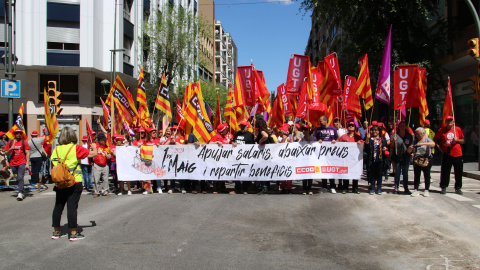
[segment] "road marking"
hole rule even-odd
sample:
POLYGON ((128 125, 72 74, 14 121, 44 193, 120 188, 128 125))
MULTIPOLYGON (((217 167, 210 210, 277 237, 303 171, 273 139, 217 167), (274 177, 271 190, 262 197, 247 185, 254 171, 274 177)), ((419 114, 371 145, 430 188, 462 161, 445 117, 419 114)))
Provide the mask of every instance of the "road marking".
POLYGON ((458 201, 473 201, 473 200, 463 196, 456 194, 446 194, 445 196, 449 197, 458 201))
MULTIPOLYGON (((44 192, 40 194, 42 195, 56 195, 56 192, 52 191, 48 192, 44 192)), ((87 195, 91 194, 91 193, 87 191, 83 191, 82 194, 83 195, 87 195)))
POLYGON ((480 205, 471 205, 473 206, 480 209, 480 205))

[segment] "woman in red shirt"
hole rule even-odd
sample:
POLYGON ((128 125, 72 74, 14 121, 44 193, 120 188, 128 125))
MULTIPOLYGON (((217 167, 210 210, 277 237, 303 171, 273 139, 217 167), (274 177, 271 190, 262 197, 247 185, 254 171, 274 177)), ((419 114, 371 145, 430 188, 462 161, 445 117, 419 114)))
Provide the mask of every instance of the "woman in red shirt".
MULTIPOLYGON (((351 120, 347 122, 347 133, 341 136, 338 141, 341 142, 355 142, 359 145, 365 144, 364 143, 364 142, 359 134, 356 133, 356 126, 354 121, 351 120)), ((351 192, 359 194, 361 193, 358 190, 358 180, 352 180, 352 185, 353 191, 351 192)), ((345 194, 348 192, 349 180, 343 180, 343 182, 342 189, 343 189, 342 193, 345 194)))

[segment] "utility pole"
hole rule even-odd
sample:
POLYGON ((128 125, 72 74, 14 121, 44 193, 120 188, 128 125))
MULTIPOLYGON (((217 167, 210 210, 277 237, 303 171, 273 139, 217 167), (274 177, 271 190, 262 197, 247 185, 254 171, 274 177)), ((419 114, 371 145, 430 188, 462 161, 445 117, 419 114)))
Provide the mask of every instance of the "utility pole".
MULTIPOLYGON (((14 0, 6 0, 5 3, 4 29, 5 40, 4 55, 2 58, 4 58, 5 71, 5 75, 11 82, 16 75, 16 64, 18 59, 15 54, 15 5, 14 0)), ((13 98, 8 98, 8 120, 9 128, 13 126, 13 98)))

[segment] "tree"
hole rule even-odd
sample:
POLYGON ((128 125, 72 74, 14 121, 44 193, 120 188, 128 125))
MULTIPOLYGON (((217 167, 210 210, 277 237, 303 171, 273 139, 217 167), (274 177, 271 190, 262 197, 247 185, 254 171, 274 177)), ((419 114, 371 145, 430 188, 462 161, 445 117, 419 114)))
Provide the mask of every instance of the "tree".
POLYGON ((148 71, 152 74, 150 82, 158 87, 159 80, 164 72, 167 81, 167 85, 171 85, 173 78, 185 78, 192 81, 196 79, 192 74, 196 74, 196 70, 191 70, 202 62, 198 60, 197 50, 199 43, 198 33, 210 33, 204 29, 214 26, 208 24, 201 20, 196 15, 180 6, 176 7, 174 5, 166 4, 160 9, 153 13, 145 23, 143 27, 143 46, 148 58, 146 65, 148 71))
MULTIPOLYGON (((312 16, 319 16, 319 18, 328 22, 334 20, 334 24, 341 28, 341 52, 339 52, 339 63, 342 74, 357 75, 359 71, 357 62, 360 57, 367 53, 369 57, 369 65, 372 89, 375 90, 382 57, 383 49, 390 25, 392 25, 392 57, 391 62, 392 66, 403 64, 419 64, 419 66, 427 68, 429 89, 443 88, 445 84, 442 78, 442 69, 437 60, 446 54, 447 35, 448 31, 446 22, 439 19, 437 13, 439 2, 435 0, 399 1, 383 0, 356 0, 352 1, 330 0, 296 0, 301 2, 301 8, 307 11, 313 11, 312 16)), ((427 101, 430 97, 433 91, 427 91, 427 101)))

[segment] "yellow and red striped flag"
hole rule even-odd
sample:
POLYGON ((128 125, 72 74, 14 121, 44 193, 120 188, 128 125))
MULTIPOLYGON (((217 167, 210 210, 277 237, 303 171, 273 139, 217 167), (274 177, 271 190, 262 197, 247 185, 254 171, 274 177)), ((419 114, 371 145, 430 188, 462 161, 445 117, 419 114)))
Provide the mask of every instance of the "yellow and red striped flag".
POLYGON ((46 89, 44 89, 44 102, 45 116, 46 126, 48 133, 46 136, 45 140, 51 144, 53 144, 54 141, 58 132, 59 132, 59 127, 55 112, 55 107, 54 105, 50 106, 49 99, 48 95, 47 94, 46 89))
POLYGON ((127 124, 128 126, 132 126, 135 121, 136 121, 138 117, 138 113, 137 111, 132 97, 128 90, 125 87, 119 76, 118 75, 110 92, 105 102, 105 103, 110 106, 111 100, 111 96, 113 95, 115 101, 114 103, 118 109, 120 114, 127 124))
POLYGON ((163 74, 161 82, 157 96, 155 104, 155 107, 164 113, 170 118, 168 119, 172 119, 171 106, 170 107, 169 94, 169 89, 167 88, 165 74, 163 74))
POLYGON ((14 139, 14 131, 18 128, 22 130, 23 132, 23 136, 21 137, 25 140, 27 140, 28 139, 24 128, 23 121, 23 109, 24 111, 23 103, 22 103, 19 110, 17 117, 14 124, 10 130, 6 133, 6 136, 11 139, 14 139))
POLYGON ((427 116, 429 115, 429 111, 426 98, 427 84, 427 78, 426 69, 424 68, 420 68, 418 69, 419 81, 419 90, 420 94, 419 97, 421 105, 419 108, 419 112, 420 124, 422 126, 424 126, 424 122, 427 116))
POLYGON ((242 89, 242 85, 240 81, 241 77, 239 68, 237 67, 236 73, 236 77, 234 89, 234 101, 235 99, 234 107, 238 107, 245 106, 245 100, 243 92, 244 92, 244 89, 242 89))
POLYGON ((215 133, 215 129, 210 122, 206 111, 200 84, 200 81, 194 89, 186 106, 185 114, 185 118, 188 123, 192 126, 194 135, 198 139, 200 143, 205 143, 209 141, 215 133))
POLYGON ((137 90, 137 95, 136 99, 139 104, 138 111, 140 119, 140 125, 145 128, 145 127, 149 127, 151 124, 150 114, 148 109, 146 96, 145 85, 143 70, 143 66, 141 66, 140 74, 139 76, 137 90))
POLYGON ((238 131, 236 114, 234 110, 234 100, 232 84, 230 84, 227 100, 224 112, 224 117, 226 122, 230 127, 231 130, 236 131, 238 131))
POLYGON ((221 124, 222 124, 221 119, 221 111, 219 97, 219 93, 217 93, 217 105, 216 107, 214 121, 213 126, 216 127, 221 124))
POLYGON ((370 78, 368 64, 368 57, 366 53, 365 55, 360 58, 359 61, 360 72, 357 81, 357 89, 356 94, 363 98, 365 103, 365 110, 366 110, 370 109, 373 105, 374 101, 373 100, 372 91, 370 82, 370 78))

